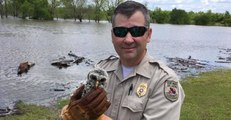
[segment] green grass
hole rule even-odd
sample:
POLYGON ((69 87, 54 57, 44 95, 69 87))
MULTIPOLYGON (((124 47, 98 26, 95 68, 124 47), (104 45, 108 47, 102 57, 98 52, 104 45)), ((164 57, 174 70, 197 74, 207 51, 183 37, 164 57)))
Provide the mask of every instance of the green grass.
POLYGON ((50 108, 42 106, 30 105, 24 103, 20 101, 16 104, 17 108, 19 108, 22 113, 23 114, 17 115, 13 115, 5 117, 0 117, 0 120, 59 120, 59 112, 57 111, 61 111, 57 108, 59 107, 54 107, 50 108))
MULTIPOLYGON (((219 70, 215 71, 202 73, 195 77, 195 76, 188 77, 182 80, 181 83, 184 89, 186 96, 182 109, 181 114, 181 120, 231 120, 231 70, 219 70)), ((57 105, 50 108, 45 107, 41 106, 31 105, 27 105, 20 101, 17 105, 22 111, 24 113, 21 115, 14 115, 6 117, 0 117, 0 120, 59 120, 59 114, 61 109, 64 105, 68 104, 68 100, 62 100, 58 101, 57 105)))
POLYGON ((69 103, 69 100, 65 99, 66 100, 61 100, 57 101, 57 105, 56 106, 48 107, 33 105, 26 104, 21 101, 20 101, 16 104, 17 108, 19 108, 22 113, 23 114, 17 115, 12 115, 5 117, 0 117, 0 120, 61 120, 59 116, 62 108, 69 103))
POLYGON ((231 70, 219 70, 215 71, 209 72, 199 74, 197 77, 188 77, 184 79, 181 83, 184 89, 186 96, 182 109, 181 116, 181 120, 231 120, 231 70))

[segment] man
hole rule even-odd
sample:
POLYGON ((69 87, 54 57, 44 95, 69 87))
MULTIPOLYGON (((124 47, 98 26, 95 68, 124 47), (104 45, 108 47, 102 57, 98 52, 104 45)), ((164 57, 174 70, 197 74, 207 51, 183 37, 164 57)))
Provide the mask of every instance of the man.
POLYGON ((99 115, 96 117, 107 116, 114 120, 142 120, 140 119, 149 120, 179 120, 181 107, 185 96, 183 90, 175 73, 169 68, 162 63, 154 59, 148 54, 146 46, 150 42, 152 33, 152 29, 150 27, 150 19, 147 8, 143 5, 137 2, 131 1, 126 1, 118 6, 115 10, 112 19, 112 28, 111 32, 112 38, 112 42, 116 51, 120 58, 115 57, 111 57, 98 63, 96 66, 102 68, 106 70, 109 76, 109 80, 106 87, 108 101, 110 101, 111 105, 106 107, 107 109, 102 116, 99 115))

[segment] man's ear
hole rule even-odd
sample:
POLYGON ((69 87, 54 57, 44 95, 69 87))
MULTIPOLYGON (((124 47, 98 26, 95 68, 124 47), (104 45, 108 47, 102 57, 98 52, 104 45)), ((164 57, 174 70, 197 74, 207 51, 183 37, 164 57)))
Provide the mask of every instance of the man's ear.
POLYGON ((147 38, 147 43, 149 43, 151 39, 152 33, 152 28, 148 28, 147 35, 148 33, 147 38))

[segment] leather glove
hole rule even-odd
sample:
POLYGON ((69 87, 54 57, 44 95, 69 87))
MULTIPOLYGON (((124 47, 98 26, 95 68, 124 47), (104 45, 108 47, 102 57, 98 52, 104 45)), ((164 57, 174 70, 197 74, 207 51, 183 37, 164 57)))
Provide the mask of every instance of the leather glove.
POLYGON ((107 110, 110 105, 110 102, 107 101, 106 93, 103 88, 97 87, 98 88, 94 88, 87 94, 82 98, 81 98, 83 90, 84 90, 84 85, 82 85, 75 91, 70 100, 70 101, 69 105, 63 108, 62 112, 62 116, 64 120, 93 120, 98 118, 107 110))

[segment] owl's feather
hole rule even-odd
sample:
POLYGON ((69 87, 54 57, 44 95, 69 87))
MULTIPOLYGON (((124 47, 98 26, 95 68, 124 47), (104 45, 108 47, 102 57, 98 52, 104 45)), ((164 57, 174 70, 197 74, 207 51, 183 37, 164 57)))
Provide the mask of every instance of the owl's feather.
POLYGON ((100 87, 105 88, 106 86, 106 81, 108 80, 108 76, 107 72, 103 69, 101 68, 97 68, 97 67, 92 70, 90 71, 89 72, 87 76, 87 79, 84 90, 82 96, 84 96, 89 92, 90 92, 92 88, 96 87, 100 87))

